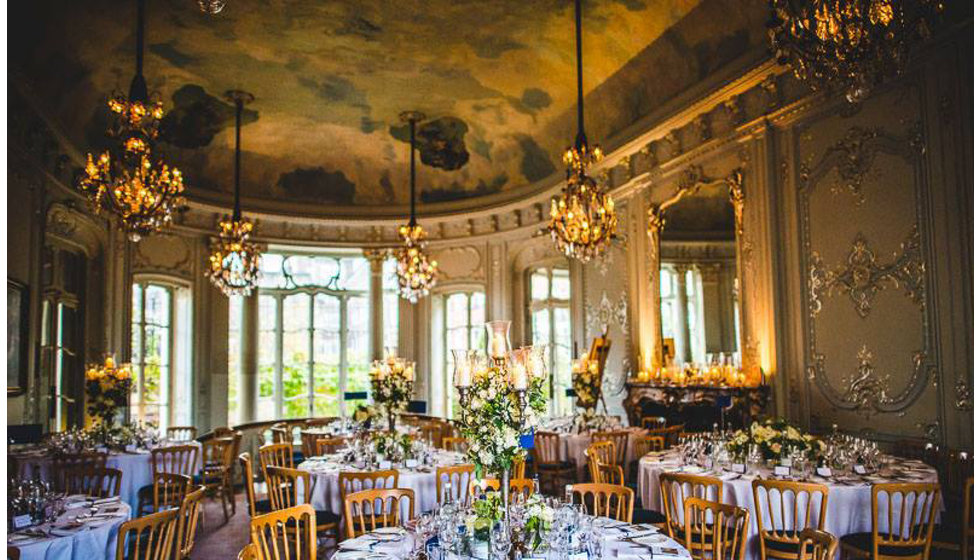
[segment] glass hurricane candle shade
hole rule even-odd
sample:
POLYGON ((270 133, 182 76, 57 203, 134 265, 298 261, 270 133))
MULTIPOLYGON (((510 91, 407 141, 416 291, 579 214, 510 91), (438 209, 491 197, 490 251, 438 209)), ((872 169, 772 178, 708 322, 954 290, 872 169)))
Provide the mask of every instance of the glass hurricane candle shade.
POLYGON ((509 333, 511 325, 511 321, 492 321, 485 324, 487 336, 489 354, 492 359, 497 360, 502 360, 506 358, 511 350, 509 333))

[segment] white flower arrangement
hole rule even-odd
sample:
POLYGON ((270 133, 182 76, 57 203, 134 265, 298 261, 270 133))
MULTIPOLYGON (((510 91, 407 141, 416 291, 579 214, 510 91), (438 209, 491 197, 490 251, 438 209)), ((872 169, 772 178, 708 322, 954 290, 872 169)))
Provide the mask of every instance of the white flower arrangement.
POLYGON ((805 453, 812 459, 818 458, 824 451, 826 447, 825 443, 814 436, 802 432, 796 427, 790 424, 783 418, 768 419, 761 423, 754 421, 748 430, 739 430, 730 439, 727 445, 729 452, 738 455, 746 455, 751 445, 757 445, 762 455, 763 459, 771 461, 780 458, 784 452, 801 451, 805 453))

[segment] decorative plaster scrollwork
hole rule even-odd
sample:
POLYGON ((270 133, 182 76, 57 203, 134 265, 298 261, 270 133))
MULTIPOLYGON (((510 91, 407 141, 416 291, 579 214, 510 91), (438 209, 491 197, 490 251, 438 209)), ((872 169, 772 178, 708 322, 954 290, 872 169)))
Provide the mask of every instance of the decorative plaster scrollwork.
POLYGON ((856 236, 845 263, 837 267, 836 271, 828 271, 818 251, 811 251, 809 270, 809 301, 810 314, 815 317, 822 308, 822 296, 834 289, 850 297, 858 314, 864 319, 870 314, 874 297, 890 281, 895 287, 904 289, 906 295, 921 307, 924 303, 924 289, 925 267, 922 258, 918 228, 913 226, 910 233, 902 243, 892 262, 887 264, 879 263, 876 255, 862 234, 856 236))
POLYGON ((842 396, 843 401, 854 406, 855 410, 862 413, 867 417, 877 412, 877 406, 890 401, 887 393, 889 384, 889 375, 879 376, 876 372, 872 362, 874 356, 865 344, 859 351, 857 357, 859 365, 855 374, 845 380, 845 389, 842 396))
POLYGON ((726 180, 729 192, 729 196, 734 208, 736 227, 736 235, 740 237, 744 234, 743 214, 745 201, 745 195, 743 186, 744 178, 744 173, 742 169, 738 168, 733 171, 726 180))
POLYGON ((964 376, 958 377, 958 379, 954 387, 955 395, 955 408, 962 411, 971 411, 972 409, 973 396, 972 387, 968 378, 964 376))
POLYGON ((621 331, 624 335, 628 334, 628 309, 627 296, 625 292, 621 293, 617 303, 613 304, 609 297, 608 293, 604 290, 602 293, 598 306, 594 306, 590 303, 586 303, 586 313, 588 326, 592 332, 601 332, 605 325, 615 324, 619 326, 621 331))
POLYGON ((831 193, 838 194, 848 191, 855 197, 855 205, 862 205, 865 201, 863 186, 867 179, 876 179, 881 175, 873 169, 876 151, 873 143, 879 134, 879 130, 851 127, 844 138, 835 143, 828 151, 828 155, 833 158, 838 177, 831 187, 831 193))

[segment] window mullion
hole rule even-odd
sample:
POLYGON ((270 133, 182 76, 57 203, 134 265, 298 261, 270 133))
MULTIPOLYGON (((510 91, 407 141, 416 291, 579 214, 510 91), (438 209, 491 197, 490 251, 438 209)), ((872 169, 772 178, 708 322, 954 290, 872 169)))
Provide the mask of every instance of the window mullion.
POLYGON ((274 376, 274 409, 276 418, 282 417, 283 405, 283 312, 284 298, 282 294, 276 295, 276 315, 275 319, 276 323, 275 331, 276 335, 276 344, 274 376))
POLYGON ((346 416, 345 403, 344 395, 346 391, 347 357, 347 308, 348 298, 345 296, 340 296, 340 355, 338 376, 339 410, 341 416, 346 416))
POLYGON ((315 322, 314 324, 316 293, 310 295, 309 306, 308 350, 307 377, 308 384, 307 395, 308 402, 307 404, 308 416, 313 416, 315 394, 314 389, 314 377, 315 359, 314 355, 315 339, 315 322))

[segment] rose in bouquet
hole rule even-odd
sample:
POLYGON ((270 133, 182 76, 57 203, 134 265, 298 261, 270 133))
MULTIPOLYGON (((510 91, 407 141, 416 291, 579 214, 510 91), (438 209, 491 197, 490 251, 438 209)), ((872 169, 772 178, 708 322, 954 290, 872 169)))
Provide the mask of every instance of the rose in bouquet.
POLYGON ((85 387, 88 405, 87 409, 90 415, 104 425, 111 426, 114 422, 117 410, 126 404, 133 386, 132 374, 128 364, 116 364, 112 357, 106 357, 104 364, 92 364, 87 368, 85 376, 85 387))
POLYGON ((532 494, 528 499, 525 505, 526 511, 525 531, 528 535, 530 543, 531 550, 537 550, 543 539, 543 535, 549 530, 554 519, 555 511, 545 501, 542 495, 538 494, 532 494))
POLYGON ((399 461, 405 459, 408 455, 412 445, 412 440, 410 436, 406 434, 401 434, 391 431, 376 432, 373 436, 373 443, 376 451, 379 455, 383 456, 392 461, 399 461))
POLYGON ((754 422, 748 430, 739 430, 732 436, 727 445, 728 451, 734 455, 741 456, 747 455, 750 447, 754 445, 758 447, 763 459, 770 461, 776 460, 785 455, 789 455, 795 452, 801 452, 805 454, 811 459, 816 459, 820 457, 826 446, 821 440, 809 434, 805 434, 798 428, 779 417, 761 422, 754 422))
POLYGON ((366 428, 370 428, 372 423, 382 418, 382 411, 378 406, 370 404, 361 404, 356 407, 352 416, 354 422, 366 428))
POLYGON ((389 421, 389 430, 394 430, 395 416, 406 409, 413 391, 414 377, 414 363, 395 357, 390 357, 385 360, 375 361, 369 373, 372 397, 375 404, 383 410, 389 421))
POLYGON ((599 373, 599 366, 597 360, 591 360, 586 353, 578 361, 574 361, 572 365, 572 381, 573 387, 576 397, 576 406, 587 410, 596 408, 601 391, 601 377, 599 373))

